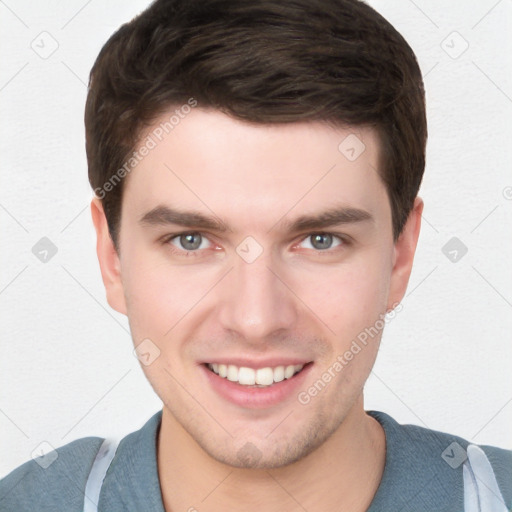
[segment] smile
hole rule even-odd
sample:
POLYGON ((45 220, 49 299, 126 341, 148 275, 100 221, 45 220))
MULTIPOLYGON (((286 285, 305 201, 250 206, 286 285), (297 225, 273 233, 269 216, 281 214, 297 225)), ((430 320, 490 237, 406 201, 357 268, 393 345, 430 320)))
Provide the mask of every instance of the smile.
POLYGON ((232 382, 235 382, 244 386, 267 387, 284 380, 291 378, 302 370, 305 365, 301 364, 295 365, 280 366, 255 369, 244 366, 240 367, 230 364, 208 363, 207 368, 219 376, 232 382))
POLYGON ((275 357, 262 361, 257 362, 242 358, 232 358, 228 360, 219 359, 214 362, 203 362, 199 366, 205 379, 206 386, 214 392, 220 398, 245 409, 266 409, 292 400, 298 391, 304 388, 307 377, 312 370, 314 365, 313 361, 301 360, 275 357))

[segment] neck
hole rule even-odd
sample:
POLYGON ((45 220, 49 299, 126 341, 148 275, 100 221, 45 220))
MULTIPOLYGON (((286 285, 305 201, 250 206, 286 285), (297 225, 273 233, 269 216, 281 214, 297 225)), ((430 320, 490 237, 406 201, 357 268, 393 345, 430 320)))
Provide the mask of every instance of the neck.
POLYGON ((319 448, 302 459, 290 465, 272 469, 240 469, 223 464, 211 458, 177 422, 166 407, 164 407, 158 442, 158 470, 165 512, 186 511, 205 511, 212 512, 243 509, 249 512, 265 510, 269 512, 295 509, 362 512, 368 509, 381 481, 385 460, 385 436, 381 425, 373 418, 364 412, 362 394, 335 433, 319 448))

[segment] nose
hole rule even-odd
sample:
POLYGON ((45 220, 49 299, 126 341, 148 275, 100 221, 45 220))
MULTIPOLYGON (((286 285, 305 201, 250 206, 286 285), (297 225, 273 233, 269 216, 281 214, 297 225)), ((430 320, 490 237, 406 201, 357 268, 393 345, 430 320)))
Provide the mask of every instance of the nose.
POLYGON ((286 272, 282 265, 275 264, 272 260, 272 255, 264 251, 255 261, 249 263, 239 256, 235 255, 233 268, 224 281, 219 316, 222 327, 234 333, 242 338, 247 342, 261 345, 263 341, 293 328, 297 320, 297 300, 286 281, 286 272))

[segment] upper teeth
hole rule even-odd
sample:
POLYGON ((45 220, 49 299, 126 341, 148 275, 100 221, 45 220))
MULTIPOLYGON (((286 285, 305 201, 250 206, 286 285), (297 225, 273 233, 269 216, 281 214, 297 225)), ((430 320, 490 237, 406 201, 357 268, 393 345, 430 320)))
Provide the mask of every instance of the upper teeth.
POLYGON ((290 378, 301 370, 304 365, 298 365, 278 366, 274 368, 269 367, 261 368, 256 370, 248 367, 238 367, 234 365, 229 365, 213 363, 207 365, 211 370, 220 376, 234 382, 244 385, 256 385, 269 386, 275 382, 279 382, 290 378))

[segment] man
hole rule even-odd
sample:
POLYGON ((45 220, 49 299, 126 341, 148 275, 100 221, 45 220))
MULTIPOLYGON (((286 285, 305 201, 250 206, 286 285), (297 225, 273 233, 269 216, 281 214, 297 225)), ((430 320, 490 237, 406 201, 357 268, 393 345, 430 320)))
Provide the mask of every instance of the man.
POLYGON ((85 116, 90 183, 96 195, 91 204, 100 267, 110 306, 128 316, 134 344, 147 378, 165 406, 140 430, 117 442, 89 437, 58 448, 59 458, 45 470, 30 460, 0 482, 1 510, 75 510, 216 511, 220 510, 505 511, 512 507, 512 452, 489 446, 478 447, 459 437, 414 426, 401 426, 384 412, 364 411, 363 388, 374 363, 385 321, 397 311, 406 290, 419 233, 423 202, 417 195, 425 165, 426 122, 422 78, 414 54, 402 37, 375 11, 359 0, 283 1, 157 0, 142 14, 118 30, 104 46, 92 70, 85 116))

